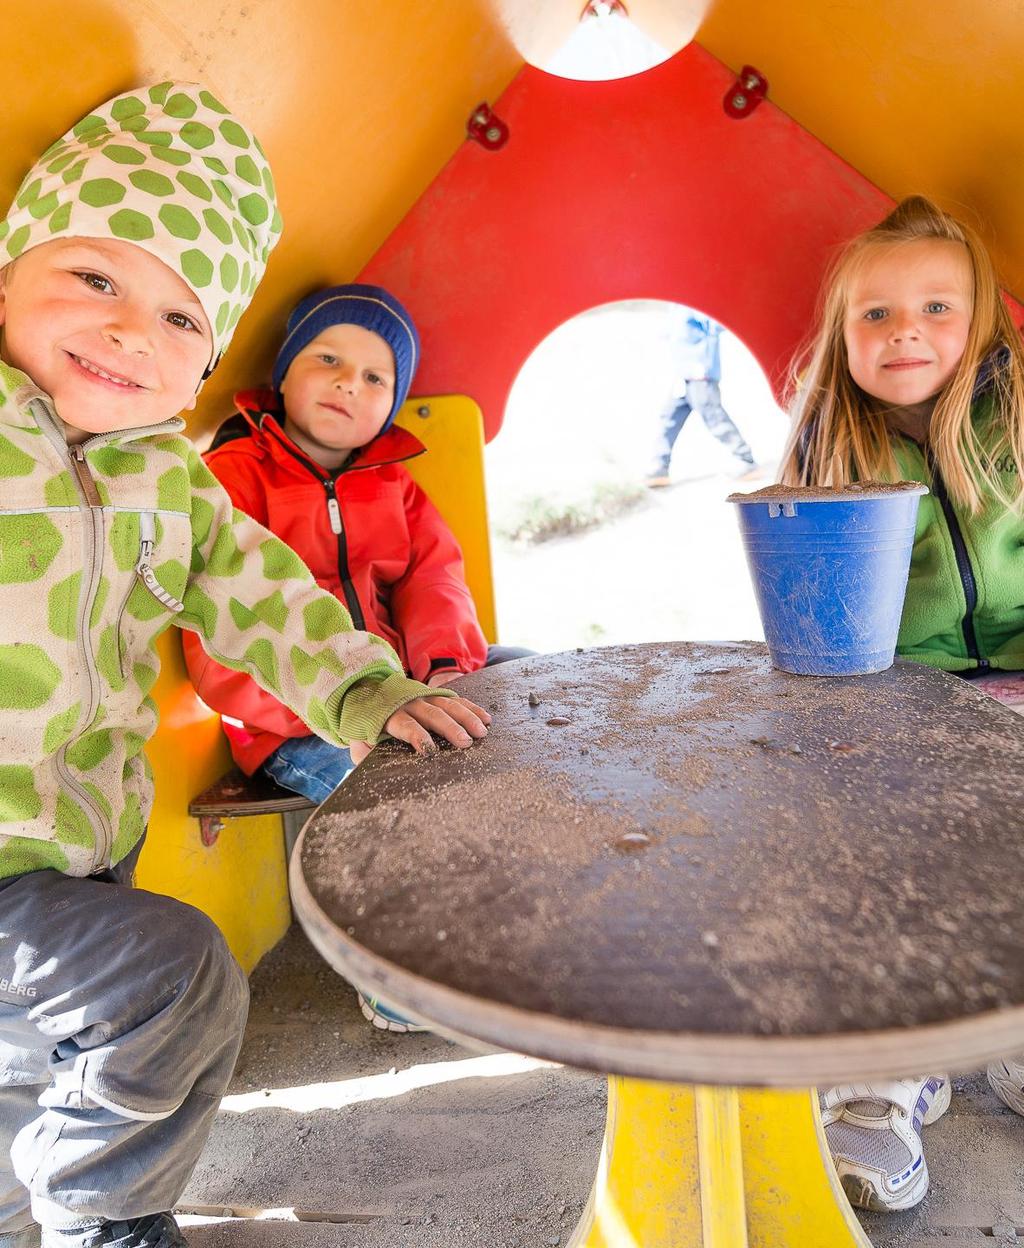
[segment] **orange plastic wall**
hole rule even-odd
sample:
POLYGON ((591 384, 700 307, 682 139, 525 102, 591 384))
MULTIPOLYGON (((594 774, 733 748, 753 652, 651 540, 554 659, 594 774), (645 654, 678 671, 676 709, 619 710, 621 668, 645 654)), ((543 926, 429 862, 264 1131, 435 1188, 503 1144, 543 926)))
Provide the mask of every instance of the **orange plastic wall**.
MULTIPOLYGON (((1019 296, 1024 295, 1024 217, 1019 208, 1024 188, 1024 162, 1021 158, 1021 67, 1024 62, 1024 11, 1019 0, 859 0, 843 3, 803 0, 768 3, 764 0, 714 0, 697 35, 698 42, 736 70, 750 61, 766 74, 775 103, 884 190, 896 198, 923 191, 980 229, 994 252, 1005 284, 1019 296)), ((671 8, 676 0, 659 0, 671 8)))
POLYGON ((672 299, 702 308, 739 334, 776 383, 811 321, 821 273, 837 244, 886 213, 890 200, 768 101, 742 121, 729 118, 721 106, 732 72, 693 43, 664 64, 635 77, 611 82, 577 82, 555 78, 527 65, 495 104, 511 130, 510 141, 497 153, 466 141, 363 271, 363 278, 391 287, 408 303, 422 331, 423 357, 417 389, 468 394, 481 405, 489 438, 499 429, 509 388, 529 352, 558 324, 593 305, 628 298, 672 299))
POLYGON ((269 154, 286 227, 252 307, 241 321, 230 352, 205 389, 188 427, 194 434, 213 427, 229 413, 232 390, 267 378, 286 313, 297 299, 318 285, 352 280, 461 142, 469 113, 482 98, 495 98, 523 63, 487 0, 432 4, 409 0, 52 0, 3 0, 4 76, 3 144, 0 148, 0 213, 32 161, 51 141, 101 101, 132 86, 171 77, 203 82, 251 124, 269 154))

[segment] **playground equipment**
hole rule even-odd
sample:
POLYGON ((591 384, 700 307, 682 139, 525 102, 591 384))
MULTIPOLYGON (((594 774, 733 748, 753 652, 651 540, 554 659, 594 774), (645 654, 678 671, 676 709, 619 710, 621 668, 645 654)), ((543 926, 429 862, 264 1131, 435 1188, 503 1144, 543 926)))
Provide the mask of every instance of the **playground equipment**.
POLYGON ((815 1093, 762 1090, 976 1067, 1024 1042, 1024 975, 1014 934, 1016 867, 1024 864, 1016 814, 1024 794, 1024 740, 1017 715, 952 676, 908 663, 859 679, 797 677, 771 669, 764 646, 673 643, 601 649, 518 661, 465 678, 466 695, 496 710, 491 736, 467 755, 419 758, 398 747, 380 749, 308 822, 291 863, 296 913, 315 945, 342 975, 444 1032, 612 1074, 604 1154, 589 1208, 570 1243, 574 1248, 867 1245, 823 1147, 815 1093), (869 862, 900 863, 883 908, 865 905, 869 862))
MULTIPOLYGON (((135 83, 200 78, 252 124, 267 150, 279 188, 286 233, 226 361, 206 385, 190 429, 202 441, 230 411, 232 391, 267 374, 285 311, 314 285, 360 278, 389 286, 413 312, 424 339, 418 395, 402 416, 432 449, 415 471, 455 472, 471 499, 454 515, 443 479, 427 483, 463 541, 477 602, 493 641, 481 439, 499 436, 507 393, 526 356, 554 327, 587 308, 621 298, 667 299, 702 308, 744 339, 776 386, 809 323, 823 270, 838 243, 883 215, 894 196, 921 190, 982 226, 1009 290, 1024 289, 1024 221, 1016 210, 1024 181, 1015 90, 1024 43, 1024 19, 1009 0, 980 5, 961 0, 868 1, 840 6, 793 0, 780 7, 749 0, 624 0, 627 15, 673 55, 637 78, 582 83, 550 76, 539 68, 595 5, 579 0, 470 0, 434 5, 412 0, 59 0, 9 0, 5 12, 7 106, 0 183, 11 194, 31 160, 90 107, 135 83)), ((150 750, 158 790, 139 882, 180 896, 214 915, 247 969, 274 944, 291 920, 279 817, 246 818, 204 837, 187 804, 228 766, 219 724, 188 686, 172 630, 165 639, 163 676, 154 691, 163 722, 150 750)), ((816 1137, 810 1100, 769 1093, 732 1094, 659 1091, 615 1079, 612 1086, 611 1157, 635 1156, 633 1125, 677 1123, 682 1139, 738 1141, 751 1159, 761 1123, 794 1124, 792 1161, 804 1162, 816 1137)), ((705 1199, 710 1218, 736 1216, 735 1168, 729 1197, 705 1199)), ((762 1182, 745 1162, 749 1208, 762 1182)), ((789 1076, 804 1084, 818 1075, 809 1067, 789 1076)), ((820 1171, 821 1209, 833 1200, 820 1171)), ((779 809, 795 809, 795 794, 786 792, 779 809)), ((725 1221, 716 1243, 734 1243, 725 1221)))

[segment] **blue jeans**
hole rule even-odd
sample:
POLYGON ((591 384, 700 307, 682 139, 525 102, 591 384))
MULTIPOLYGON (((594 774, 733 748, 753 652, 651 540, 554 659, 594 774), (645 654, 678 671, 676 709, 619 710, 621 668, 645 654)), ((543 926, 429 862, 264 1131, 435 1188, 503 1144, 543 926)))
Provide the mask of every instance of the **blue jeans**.
POLYGON ((262 765, 264 773, 282 787, 305 796, 319 806, 354 768, 349 750, 334 745, 315 735, 287 739, 262 765))
POLYGON ((649 470, 650 476, 668 476, 673 447, 687 419, 694 409, 698 410, 709 432, 728 449, 742 464, 753 467, 755 461, 751 449, 722 405, 719 382, 706 380, 691 380, 686 382, 686 394, 678 399, 673 407, 662 414, 656 448, 649 470))
MULTIPOLYGON (((306 797, 319 806, 350 773, 354 767, 349 750, 329 743, 316 735, 287 739, 262 765, 263 772, 282 787, 306 797)), ((490 646, 486 666, 533 655, 534 651, 516 647, 490 646)))

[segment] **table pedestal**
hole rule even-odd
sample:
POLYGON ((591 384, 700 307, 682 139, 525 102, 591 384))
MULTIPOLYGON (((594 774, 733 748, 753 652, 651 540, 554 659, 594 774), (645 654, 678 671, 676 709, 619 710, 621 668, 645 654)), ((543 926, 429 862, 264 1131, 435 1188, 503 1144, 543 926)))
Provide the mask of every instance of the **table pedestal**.
POLYGON ((610 1076, 607 1125, 599 1169, 587 1208, 567 1248, 821 1248, 870 1248, 870 1244, 844 1196, 827 1152, 815 1092, 786 1092, 669 1085, 610 1076))
POLYGON ((570 1244, 577 1248, 865 1248, 869 1243, 837 1184, 812 1093, 715 1090, 639 1082, 648 1078, 785 1088, 889 1079, 922 1070, 976 1069, 994 1056, 1024 1048, 1024 961, 1021 957, 1019 880, 1024 872, 1024 736, 1020 718, 962 679, 910 662, 858 679, 796 677, 773 669, 759 644, 656 643, 542 656, 495 666, 463 677, 458 690, 495 713, 491 733, 473 749, 415 756, 395 744, 377 749, 314 815, 292 860, 292 902, 313 942, 340 973, 408 1013, 457 1036, 586 1069, 613 1072, 604 1158, 590 1206, 570 1244), (864 862, 899 864, 878 878, 865 873, 864 862))

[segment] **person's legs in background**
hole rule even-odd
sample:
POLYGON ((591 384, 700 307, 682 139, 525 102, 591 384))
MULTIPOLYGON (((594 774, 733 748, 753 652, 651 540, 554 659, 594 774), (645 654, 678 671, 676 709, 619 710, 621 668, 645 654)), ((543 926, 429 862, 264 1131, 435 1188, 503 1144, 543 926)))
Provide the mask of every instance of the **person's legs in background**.
POLYGON ((660 416, 658 434, 644 481, 651 489, 670 485, 670 467, 673 448, 681 430, 694 408, 686 395, 679 397, 671 408, 666 409, 660 416))
POLYGON ((721 400, 720 387, 718 381, 702 380, 687 381, 687 398, 691 407, 698 410, 709 432, 731 452, 741 464, 745 472, 755 468, 755 461, 752 451, 732 419, 725 410, 721 400))

